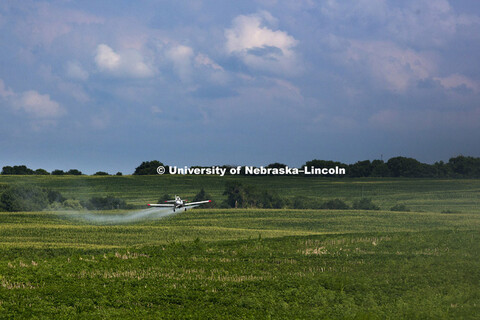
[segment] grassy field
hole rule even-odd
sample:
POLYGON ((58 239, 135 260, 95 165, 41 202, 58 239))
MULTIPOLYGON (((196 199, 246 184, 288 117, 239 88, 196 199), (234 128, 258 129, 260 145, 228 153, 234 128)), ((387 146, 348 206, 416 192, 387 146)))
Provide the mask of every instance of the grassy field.
POLYGON ((124 199, 130 203, 142 208, 147 203, 155 202, 165 193, 172 195, 178 194, 183 198, 191 199, 202 187, 211 195, 213 200, 218 203, 224 199, 223 193, 226 181, 235 180, 262 190, 267 190, 278 193, 281 197, 290 198, 301 196, 325 200, 335 198, 339 198, 350 204, 355 200, 365 197, 370 198, 383 209, 390 209, 394 204, 402 203, 414 211, 439 212, 447 210, 457 212, 477 212, 480 207, 480 181, 473 179, 458 179, 452 180, 426 179, 390 178, 344 178, 338 179, 307 177, 255 176, 248 177, 242 176, 188 176, 159 175, 155 176, 0 176, 0 185, 11 184, 27 184, 51 188, 61 192, 69 198, 84 199, 94 196, 102 196, 111 195, 124 199))
MULTIPOLYGON (((243 183, 274 191, 284 197, 305 196, 324 199, 339 198, 349 203, 364 196, 370 198, 381 207, 380 211, 322 210, 195 209, 165 218, 120 225, 96 225, 77 219, 76 214, 53 212, 0 212, 0 318, 82 318, 269 319, 477 319, 480 312, 480 180, 366 179, 327 179, 292 177, 239 177, 243 183), (389 208, 398 203, 407 205, 412 212, 390 212, 389 208)), ((22 177, 0 176, 0 185, 16 183, 50 187, 72 198, 83 199, 100 195, 114 195, 140 207, 166 193, 192 197, 203 186, 216 202, 223 201, 224 181, 234 178, 165 176, 137 177, 22 177)), ((130 214, 123 211, 95 213, 106 215, 130 214)))

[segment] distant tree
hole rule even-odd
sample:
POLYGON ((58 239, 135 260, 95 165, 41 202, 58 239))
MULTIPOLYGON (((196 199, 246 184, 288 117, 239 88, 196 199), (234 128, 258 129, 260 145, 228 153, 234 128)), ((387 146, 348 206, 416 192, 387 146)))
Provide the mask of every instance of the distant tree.
POLYGON ((373 160, 371 164, 372 168, 370 176, 375 177, 387 177, 391 176, 391 173, 388 166, 387 165, 383 160, 373 160))
POLYGON ((122 172, 118 172, 117 171, 116 176, 122 176, 123 175, 122 172))
POLYGON ((223 194, 227 196, 226 202, 228 206, 232 208, 243 207, 247 207, 247 199, 249 191, 245 189, 249 188, 244 187, 240 182, 236 181, 230 181, 226 183, 225 190, 223 194))
POLYGON ((237 181, 231 181, 226 183, 225 190, 223 194, 227 196, 226 205, 228 207, 237 207, 246 208, 250 207, 267 208, 281 208, 285 206, 285 201, 276 194, 270 192, 266 190, 262 190, 260 193, 255 187, 244 185, 237 181))
POLYGON ((160 203, 164 203, 166 201, 173 200, 173 196, 170 195, 166 193, 162 195, 158 201, 160 203))
POLYGON ((338 199, 329 200, 323 203, 321 207, 323 209, 343 210, 345 210, 351 208, 343 201, 337 198, 338 199))
POLYGON ((316 197, 296 196, 291 199, 287 203, 290 208, 297 209, 322 209, 324 204, 316 197))
POLYGON ((43 169, 39 168, 40 169, 35 170, 35 173, 33 174, 38 175, 49 175, 51 174, 47 171, 43 169))
POLYGON ((142 162, 142 164, 135 169, 134 175, 156 175, 157 173, 157 169, 160 165, 165 167, 165 171, 166 175, 168 172, 168 166, 166 166, 162 163, 156 160, 152 160, 154 161, 148 161, 142 162))
POLYGON ((208 197, 209 197, 205 191, 203 187, 195 196, 192 201, 195 202, 209 200, 208 197))
POLYGON ((402 204, 397 204, 390 209, 392 211, 397 211, 408 212, 411 210, 407 208, 406 205, 402 204))
POLYGON ((450 166, 442 161, 438 161, 440 162, 435 162, 433 165, 433 167, 435 171, 435 176, 438 177, 449 177, 453 176, 452 169, 450 166))
POLYGON ((4 166, 2 169, 2 170, 1 174, 4 175, 10 175, 14 174, 13 171, 13 167, 9 166, 4 166))
MULTIPOLYGON (((211 200, 211 196, 205 192, 204 188, 202 188, 195 196, 192 201, 193 202, 209 200, 211 200)), ((211 208, 215 206, 214 202, 210 202, 203 205, 201 206, 204 208, 211 208)))
POLYGON ((358 210, 380 210, 380 208, 372 202, 372 200, 367 198, 363 198, 359 200, 355 200, 353 204, 353 209, 358 210))
POLYGON ((24 165, 19 165, 21 166, 16 166, 10 167, 12 166, 7 166, 3 167, 2 172, 2 174, 7 175, 33 175, 34 173, 34 171, 33 170, 28 168, 24 165))
POLYGON ((57 170, 53 170, 51 173, 51 175, 65 175, 65 172, 63 170, 55 169, 57 170))
POLYGON ((278 194, 269 192, 270 191, 264 190, 257 196, 258 200, 256 202, 256 206, 258 207, 270 209, 279 209, 284 207, 285 206, 285 202, 278 194))
POLYGON ((350 177, 368 177, 371 175, 373 168, 372 164, 369 159, 364 161, 359 161, 354 164, 349 166, 349 168, 348 173, 350 177))
POLYGON ((68 175, 82 175, 82 172, 76 169, 71 169, 67 172, 65 173, 68 175))
POLYGON ((80 200, 67 199, 62 203, 62 207, 66 209, 80 210, 84 208, 83 207, 80 200))
POLYGON ((17 172, 16 174, 29 175, 33 175, 34 173, 34 171, 32 169, 28 168, 24 165, 20 166, 14 166, 14 170, 18 171, 17 172))
POLYGON ((449 159, 448 165, 451 169, 454 175, 462 177, 473 177, 477 178, 480 177, 480 158, 476 158, 467 156, 461 156, 463 155, 453 158, 449 159))
POLYGON ((61 203, 65 201, 66 199, 60 192, 53 190, 49 189, 45 189, 47 190, 43 190, 47 193, 47 198, 49 203, 57 202, 61 203))
POLYGON ((295 196, 291 201, 291 202, 290 206, 295 209, 306 209, 311 208, 309 205, 310 199, 304 196, 295 196))
POLYGON ((265 168, 278 168, 278 169, 282 168, 286 168, 288 166, 286 165, 281 163, 275 162, 277 163, 272 163, 266 166, 268 167, 265 168))
POLYGON ((5 190, 0 197, 0 207, 7 211, 39 211, 45 209, 49 204, 46 190, 33 186, 8 186, 5 190))
POLYGON ((424 176, 422 170, 422 164, 418 161, 416 159, 403 157, 395 157, 391 158, 387 161, 387 165, 393 177, 419 177, 424 176))
POLYGON ((125 209, 130 208, 123 199, 116 198, 112 196, 108 196, 104 197, 93 197, 86 202, 84 206, 88 209, 91 210, 104 210, 125 209))
POLYGON ((99 171, 95 173, 94 172, 94 176, 105 176, 109 175, 107 172, 99 171))

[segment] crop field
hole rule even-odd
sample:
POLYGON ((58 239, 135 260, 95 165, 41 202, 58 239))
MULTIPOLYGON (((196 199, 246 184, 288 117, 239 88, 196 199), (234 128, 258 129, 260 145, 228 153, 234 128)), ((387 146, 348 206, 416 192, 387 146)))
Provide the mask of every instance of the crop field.
MULTIPOLYGON (((349 210, 240 209, 195 209, 162 218, 148 219, 121 224, 89 222, 81 218, 82 212, 51 211, 33 212, 0 212, 0 318, 43 318, 70 319, 75 318, 212 319, 478 319, 480 311, 480 180, 393 179, 332 179, 304 177, 110 176, 105 177, 41 176, 0 176, 0 185, 23 184, 50 188, 59 191, 67 197, 81 200, 89 197, 112 195, 123 199, 140 210, 166 193, 190 199, 203 187, 217 204, 224 200, 225 181, 235 180, 291 198, 298 196, 325 200, 338 198, 350 204, 357 199, 368 197, 382 209, 377 211, 349 210), (405 204, 411 212, 389 211, 396 204, 405 204)), ((131 214, 124 209, 84 214, 99 216, 119 216, 131 214)))
POLYGON ((304 196, 308 198, 326 199, 339 198, 350 203, 354 200, 364 197, 370 198, 382 208, 388 209, 397 203, 401 203, 416 211, 439 212, 443 211, 472 212, 480 208, 480 181, 473 179, 452 179, 448 180, 436 179, 382 178, 333 178, 265 176, 227 176, 223 177, 213 176, 186 176, 159 175, 155 176, 0 176, 0 185, 19 184, 33 185, 55 189, 69 198, 80 199, 85 199, 92 196, 101 196, 112 195, 144 209, 146 203, 157 201, 160 196, 166 193, 172 195, 179 194, 182 198, 191 199, 202 187, 211 195, 213 200, 218 203, 225 198, 222 196, 226 181, 239 181, 245 184, 254 186, 259 189, 273 191, 286 198, 292 198, 296 196, 304 196))

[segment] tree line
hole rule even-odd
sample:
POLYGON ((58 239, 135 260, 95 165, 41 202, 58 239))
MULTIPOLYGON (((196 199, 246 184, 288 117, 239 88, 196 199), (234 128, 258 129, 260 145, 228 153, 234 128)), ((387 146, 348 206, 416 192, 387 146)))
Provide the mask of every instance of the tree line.
MULTIPOLYGON (((41 168, 35 170, 31 169, 24 165, 16 165, 14 166, 3 166, 1 173, 3 175, 84 175, 80 170, 76 169, 72 169, 65 171, 58 169, 52 171, 51 173, 46 170, 41 168)), ((110 175, 109 173, 102 171, 98 171, 92 175, 99 176, 110 175)), ((123 174, 120 172, 118 172, 114 175, 120 176, 123 174)))
MULTIPOLYGON (((324 168, 333 168, 337 167, 346 169, 346 175, 325 175, 336 177, 405 177, 428 178, 480 178, 480 158, 460 155, 456 157, 450 158, 448 162, 439 161, 432 164, 423 163, 413 158, 404 157, 400 156, 391 158, 387 161, 379 160, 369 160, 359 161, 353 164, 347 164, 335 161, 314 159, 305 163, 301 168, 307 167, 324 168)), ((1 172, 2 175, 83 175, 82 172, 76 169, 72 169, 65 171, 57 169, 52 171, 51 173, 43 169, 32 170, 24 165, 16 166, 4 166, 1 172)), ((165 174, 168 174, 168 166, 157 160, 145 161, 135 168, 134 175, 156 175, 158 166, 166 167, 165 174)), ((278 162, 267 165, 266 168, 284 168, 288 166, 278 162)), ((93 175, 109 175, 107 172, 99 171, 93 175)), ((229 169, 235 166, 223 165, 221 168, 226 168, 229 175, 229 169)), ((115 175, 123 175, 120 171, 115 175)), ((245 170, 241 174, 246 175, 245 170)))
MULTIPOLYGON (((301 168, 307 167, 324 168, 333 168, 337 167, 346 169, 346 175, 326 175, 336 177, 405 177, 428 178, 480 178, 480 158, 460 155, 456 157, 450 158, 448 162, 439 161, 432 164, 423 163, 413 158, 404 157, 400 156, 391 158, 387 161, 379 160, 369 160, 359 161, 353 164, 347 164, 335 161, 314 159, 305 163, 301 168)), ((155 175, 159 166, 165 167, 165 174, 168 174, 168 166, 157 160, 143 162, 135 170, 134 175, 155 175)), ((287 165, 280 163, 272 163, 265 168, 285 168, 287 165)), ((226 168, 228 173, 230 168, 234 168, 234 166, 224 165, 220 168, 226 168)), ((245 170, 241 174, 246 175, 245 170)), ((311 176, 319 176, 317 175, 308 175, 311 176)))

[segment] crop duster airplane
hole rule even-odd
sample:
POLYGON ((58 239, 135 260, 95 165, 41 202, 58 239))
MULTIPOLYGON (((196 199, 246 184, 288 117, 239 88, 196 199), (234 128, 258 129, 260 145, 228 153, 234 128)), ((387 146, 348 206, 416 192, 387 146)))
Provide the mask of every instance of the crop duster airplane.
POLYGON ((186 212, 188 207, 196 206, 202 204, 211 202, 211 200, 200 201, 196 202, 186 203, 186 200, 182 200, 179 196, 175 196, 175 200, 167 200, 165 204, 147 204, 147 206, 154 207, 169 207, 173 208, 174 213, 177 208, 184 208, 186 212))

